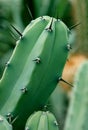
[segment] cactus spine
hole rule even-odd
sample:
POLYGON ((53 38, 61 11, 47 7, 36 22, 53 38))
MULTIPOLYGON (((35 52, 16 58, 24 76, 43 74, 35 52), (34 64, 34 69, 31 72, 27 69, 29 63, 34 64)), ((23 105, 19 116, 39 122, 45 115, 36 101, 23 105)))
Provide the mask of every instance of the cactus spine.
POLYGON ((55 88, 58 82, 59 77, 62 75, 63 68, 67 59, 68 51, 68 29, 66 25, 61 21, 53 18, 51 18, 48 16, 43 16, 45 17, 40 17, 30 23, 24 31, 22 35, 17 43, 16 47, 9 61, 5 70, 2 78, 0 82, 0 113, 4 116, 8 115, 8 112, 13 121, 15 117, 16 118, 15 122, 13 124, 13 129, 15 130, 19 129, 23 130, 26 120, 33 111, 40 109, 43 107, 47 100, 50 95, 55 88))
POLYGON ((79 69, 75 78, 75 82, 74 86, 75 85, 72 96, 69 109, 68 111, 67 118, 65 126, 65 129, 63 130, 88 130, 88 123, 87 125, 88 119, 88 61, 86 62, 84 62, 79 69))
POLYGON ((26 130, 31 130, 29 129, 36 130, 59 130, 57 121, 56 120, 54 116, 51 112, 47 111, 46 112, 42 111, 37 111, 39 112, 36 112, 29 117, 26 124, 25 129, 26 130))
POLYGON ((12 130, 12 127, 4 117, 0 115, 0 130, 12 130))

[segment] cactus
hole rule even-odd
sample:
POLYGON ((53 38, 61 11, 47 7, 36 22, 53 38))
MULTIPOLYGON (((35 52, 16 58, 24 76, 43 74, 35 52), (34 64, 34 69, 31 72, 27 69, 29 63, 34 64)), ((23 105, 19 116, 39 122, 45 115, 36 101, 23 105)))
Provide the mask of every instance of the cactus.
POLYGON ((12 130, 12 127, 4 117, 0 115, 0 130, 12 130))
POLYGON ((13 127, 14 130, 20 129, 24 129, 24 127, 26 120, 29 116, 30 114, 36 110, 41 109, 45 104, 48 98, 55 88, 58 82, 58 81, 62 80, 61 76, 62 74, 63 68, 67 59, 69 47, 68 40, 69 35, 69 30, 65 24, 61 21, 58 19, 52 18, 48 16, 44 16, 38 18, 30 23, 24 31, 17 43, 13 53, 10 59, 6 65, 6 67, 2 77, 0 81, 0 114, 8 117, 9 114, 9 119, 14 120, 13 127))
POLYGON ((31 130, 29 129, 36 130, 59 130, 57 121, 56 120, 54 116, 51 112, 47 111, 46 112, 42 111, 37 111, 39 112, 36 112, 29 117, 26 124, 25 129, 26 130, 31 130))
POLYGON ((75 86, 73 90, 72 97, 70 102, 70 106, 68 111, 67 118, 64 130, 88 130, 88 126, 87 121, 88 123, 88 61, 87 61, 83 63, 82 64, 79 69, 77 73, 75 78, 75 82, 74 84, 75 86))

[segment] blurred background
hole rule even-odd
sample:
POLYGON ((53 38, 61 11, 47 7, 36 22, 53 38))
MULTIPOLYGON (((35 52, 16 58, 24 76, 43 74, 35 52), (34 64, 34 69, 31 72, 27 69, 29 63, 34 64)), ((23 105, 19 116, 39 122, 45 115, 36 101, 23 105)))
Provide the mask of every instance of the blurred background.
MULTIPOLYGON (((69 28, 74 25, 78 23, 80 23, 81 24, 71 30, 71 33, 69 39, 69 44, 70 42, 72 48, 69 53, 68 59, 64 68, 63 75, 63 79, 64 79, 72 84, 73 84, 76 71, 84 60, 87 60, 88 56, 88 0, 0 0, 0 79, 2 75, 5 67, 5 66, 9 59, 11 55, 16 44, 16 42, 19 38, 19 35, 12 29, 11 24, 15 26, 20 32, 23 32, 24 28, 29 24, 31 20, 36 18, 40 16, 47 15, 57 18, 61 19, 69 28)), ((63 129, 65 119, 70 98, 71 91, 72 91, 71 87, 65 84, 60 82, 57 87, 56 89, 51 96, 48 103, 48 109, 49 109, 54 112, 56 116, 61 129, 63 129)))

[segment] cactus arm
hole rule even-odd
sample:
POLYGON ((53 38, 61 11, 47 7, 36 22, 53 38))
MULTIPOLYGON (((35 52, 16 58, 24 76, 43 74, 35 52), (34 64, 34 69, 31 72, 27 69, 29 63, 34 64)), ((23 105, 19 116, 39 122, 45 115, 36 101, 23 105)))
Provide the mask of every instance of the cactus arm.
POLYGON ((17 42, 17 45, 9 62, 2 78, 0 82, 0 93, 1 91, 0 100, 1 100, 0 105, 0 113, 5 116, 9 114, 10 112, 10 116, 12 115, 14 121, 14 118, 18 117, 14 123, 13 124, 14 130, 19 129, 23 129, 27 118, 34 111, 40 109, 44 106, 48 98, 52 92, 55 88, 58 82, 58 77, 62 75, 63 68, 67 59, 68 52, 67 48, 68 40, 68 31, 67 27, 62 21, 52 18, 44 16, 43 19, 38 18, 37 20, 39 20, 38 23, 35 21, 29 25, 23 33, 23 37, 17 42))
MULTIPOLYGON (((59 74, 60 74, 62 66, 59 66, 59 61, 58 64, 54 64, 60 59, 58 59, 60 55, 57 56, 57 55, 59 51, 59 46, 57 49, 53 47, 56 51, 51 50, 53 51, 51 52, 55 52, 53 57, 53 55, 52 54, 51 58, 47 64, 46 63, 46 56, 45 56, 45 60, 43 57, 43 52, 42 54, 40 57, 41 61, 42 60, 40 64, 37 64, 36 69, 34 71, 32 77, 31 75, 31 79, 28 85, 27 84, 27 89, 29 85, 30 86, 29 89, 28 97, 29 97, 27 101, 24 96, 24 100, 26 100, 30 107, 30 109, 29 107, 31 114, 36 108, 36 110, 40 109, 44 106, 45 102, 54 89, 57 83, 58 72, 59 70, 59 74), (47 74, 47 69, 49 74, 48 76, 47 74), (53 65, 55 67, 49 67, 53 65), (44 68, 44 67, 46 67, 46 72, 44 68), (37 86, 33 88, 32 86, 37 86), (56 69, 53 71, 51 70, 56 69), (43 74, 44 71, 44 76, 43 74), (44 65, 43 63, 44 61, 44 65)), ((49 47, 46 48, 48 49, 44 49, 46 53, 44 53, 44 54, 47 55, 47 59, 48 61, 48 56, 50 45, 51 47, 52 40, 52 38, 49 46, 49 47)), ((64 51, 68 52, 67 51, 65 47, 66 47, 66 44, 65 46, 63 42, 63 51, 64 51)), ((20 107, 22 108, 24 106, 22 105, 23 106, 16 106, 19 108, 15 109, 20 111, 20 107)), ((22 99, 20 104, 19 102, 19 105, 22 104, 22 99)), ((48 41, 46 45, 50 43, 48 41)), ((65 54, 64 58, 66 56, 66 52, 65 54)), ((23 113, 24 110, 21 111, 23 113)), ((16 125, 15 123, 17 122, 15 122, 14 125, 16 125)), ((63 54, 63 53, 62 51, 62 56, 63 54)), ((21 116, 20 120, 22 118, 21 116)), ((26 110, 25 113, 27 112, 26 110)), ((57 47, 56 45, 55 47, 57 47)), ((58 41, 57 42, 58 44, 58 41)))

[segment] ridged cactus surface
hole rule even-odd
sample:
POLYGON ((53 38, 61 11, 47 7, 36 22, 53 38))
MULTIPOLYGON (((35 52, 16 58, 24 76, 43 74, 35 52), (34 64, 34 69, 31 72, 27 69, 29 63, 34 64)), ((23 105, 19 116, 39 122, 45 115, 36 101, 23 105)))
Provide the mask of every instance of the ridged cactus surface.
POLYGON ((58 82, 61 78, 62 73, 65 63, 67 59, 69 47, 68 41, 69 35, 69 30, 67 27, 61 20, 49 17, 50 16, 44 16, 36 19, 32 21, 31 22, 26 28, 17 42, 16 46, 12 55, 9 61, 7 62, 5 70, 2 77, 0 81, 0 114, 6 117, 9 115, 9 119, 11 119, 12 123, 14 120, 13 127, 14 130, 23 129, 26 121, 30 114, 36 110, 41 109, 45 104, 48 98, 55 88, 58 82))
POLYGON ((0 130, 12 130, 12 127, 4 117, 0 115, 0 130))
POLYGON ((26 130, 31 130, 29 129, 34 130, 59 130, 58 124, 54 116, 51 112, 47 111, 46 112, 42 111, 37 111, 39 112, 36 112, 29 117, 26 124, 25 129, 26 130))
POLYGON ((84 62, 80 67, 77 73, 75 78, 74 89, 72 95, 71 101, 70 102, 70 106, 68 111, 67 118, 64 130, 88 130, 88 61, 86 62, 84 62))

